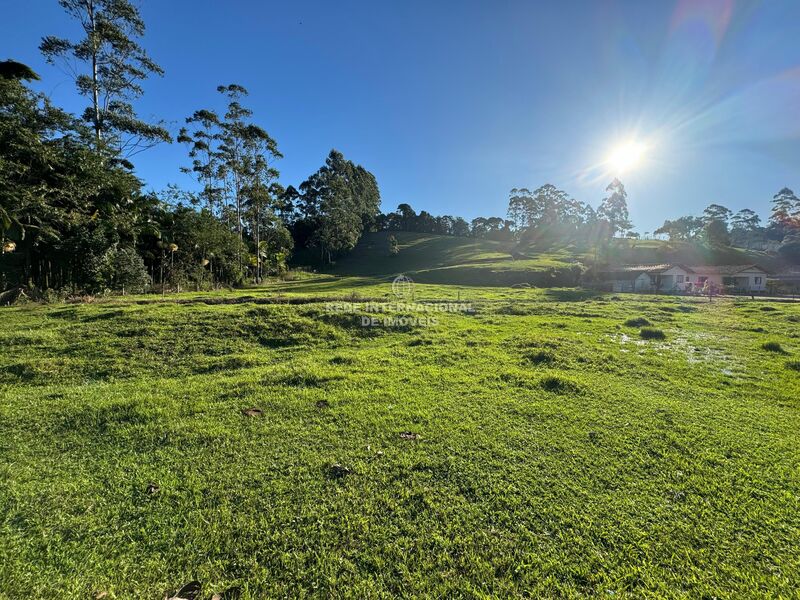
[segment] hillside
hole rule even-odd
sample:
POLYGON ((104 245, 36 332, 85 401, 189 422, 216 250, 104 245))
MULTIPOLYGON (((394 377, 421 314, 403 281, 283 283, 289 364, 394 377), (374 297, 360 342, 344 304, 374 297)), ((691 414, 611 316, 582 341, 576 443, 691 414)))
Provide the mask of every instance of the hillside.
MULTIPOLYGON (((388 278, 402 272, 419 282, 470 285, 510 285, 522 283, 539 286, 577 285, 580 272, 594 263, 594 250, 570 245, 543 251, 534 247, 522 248, 511 243, 481 239, 406 232, 379 232, 365 235, 354 250, 331 265, 314 264, 309 253, 300 253, 295 263, 314 266, 319 271, 340 275, 388 278), (388 238, 393 234, 398 239, 400 253, 390 255, 388 238)), ((769 269, 779 269, 780 265, 775 257, 766 253, 733 248, 713 248, 697 244, 651 240, 638 241, 617 239, 613 241, 607 260, 616 264, 678 263, 689 264, 758 264, 769 269)))

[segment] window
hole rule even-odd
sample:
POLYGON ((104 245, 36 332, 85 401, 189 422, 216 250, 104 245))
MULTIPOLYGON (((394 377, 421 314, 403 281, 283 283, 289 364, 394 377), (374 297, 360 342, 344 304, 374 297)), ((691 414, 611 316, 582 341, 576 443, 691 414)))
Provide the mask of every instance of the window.
POLYGON ((684 283, 685 276, 683 275, 676 275, 676 283, 684 283))
POLYGON ((757 277, 754 277, 754 284, 757 285, 761 285, 762 283, 762 277, 757 277))

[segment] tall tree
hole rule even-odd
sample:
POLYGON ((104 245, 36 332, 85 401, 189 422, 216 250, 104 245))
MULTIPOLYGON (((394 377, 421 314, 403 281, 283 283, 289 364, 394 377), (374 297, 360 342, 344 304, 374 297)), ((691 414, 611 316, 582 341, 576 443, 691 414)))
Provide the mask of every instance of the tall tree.
POLYGON ((140 82, 153 74, 162 76, 163 70, 147 54, 136 40, 144 35, 145 26, 137 8, 127 0, 58 0, 68 14, 78 22, 83 32, 83 37, 74 41, 53 36, 44 37, 39 47, 48 62, 62 61, 72 73, 79 93, 91 99, 83 117, 93 128, 96 148, 108 148, 126 157, 163 141, 171 141, 169 133, 160 125, 150 124, 138 118, 131 102, 144 94, 140 82), (84 71, 78 65, 85 65, 84 71))
POLYGON ((379 212, 380 195, 375 177, 366 169, 345 159, 343 155, 334 149, 329 154, 324 165, 299 186, 300 196, 298 200, 299 210, 304 218, 294 224, 294 231, 309 230, 308 243, 321 247, 321 255, 330 260, 333 254, 351 249, 359 239, 366 226, 372 223, 379 212))
POLYGON ((220 141, 218 152, 222 172, 226 179, 226 187, 233 209, 229 214, 235 215, 235 222, 234 227, 241 240, 243 227, 242 216, 242 189, 247 179, 246 147, 251 130, 248 120, 252 115, 252 111, 241 104, 240 100, 248 95, 248 91, 243 87, 237 84, 232 84, 225 86, 218 86, 217 91, 228 97, 228 103, 224 119, 221 125, 220 141))
POLYGON ((532 197, 531 192, 526 188, 514 188, 510 191, 507 215, 508 219, 513 222, 515 231, 520 231, 529 225, 527 218, 532 197))
POLYGON ((194 174, 203 187, 199 194, 201 199, 213 215, 218 205, 221 213, 222 191, 220 180, 222 175, 219 151, 218 147, 220 142, 220 120, 215 111, 202 109, 194 112, 192 116, 186 118, 187 125, 193 125, 194 129, 190 131, 188 127, 183 127, 178 134, 177 142, 189 144, 189 156, 192 162, 191 167, 181 167, 182 172, 194 174))
POLYGON ((711 204, 704 210, 703 215, 705 222, 707 223, 711 221, 717 220, 727 224, 732 215, 732 211, 724 206, 717 204, 711 204))
POLYGON ((770 218, 770 228, 779 240, 788 235, 792 234, 800 229, 800 200, 791 189, 785 187, 778 192, 773 198, 772 203, 772 212, 770 218))
MULTIPOLYGON (((256 281, 260 281, 262 274, 262 249, 272 249, 273 245, 262 245, 262 232, 284 227, 277 214, 280 209, 280 199, 285 190, 277 181, 279 173, 273 164, 282 157, 274 139, 262 128, 250 124, 245 131, 244 146, 244 166, 247 179, 245 185, 242 189, 243 202, 247 210, 250 231, 256 250, 256 281)), ((274 240, 278 238, 277 234, 266 238, 274 240)))
POLYGON ((629 217, 627 202, 627 194, 623 184, 616 178, 607 186, 606 190, 609 194, 602 202, 597 211, 598 218, 606 221, 609 225, 609 232, 612 237, 618 232, 626 231, 632 228, 632 224, 629 217))
POLYGON ((732 223, 733 229, 748 232, 756 230, 760 225, 761 221, 759 216, 753 211, 749 209, 742 209, 732 216, 732 223))

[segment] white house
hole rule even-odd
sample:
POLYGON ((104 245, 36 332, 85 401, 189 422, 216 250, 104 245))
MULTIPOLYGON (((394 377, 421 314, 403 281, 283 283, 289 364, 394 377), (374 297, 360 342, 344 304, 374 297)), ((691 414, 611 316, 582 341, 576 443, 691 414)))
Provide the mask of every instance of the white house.
POLYGON ((769 273, 756 265, 740 265, 736 266, 691 266, 694 286, 704 286, 706 282, 718 288, 731 288, 735 291, 748 292, 762 292, 766 290, 766 284, 769 273))
POLYGON ((710 286, 717 292, 724 291, 747 292, 765 292, 768 272, 756 265, 714 266, 688 266, 680 264, 661 264, 657 265, 628 265, 616 267, 600 274, 614 292, 698 292, 710 286))

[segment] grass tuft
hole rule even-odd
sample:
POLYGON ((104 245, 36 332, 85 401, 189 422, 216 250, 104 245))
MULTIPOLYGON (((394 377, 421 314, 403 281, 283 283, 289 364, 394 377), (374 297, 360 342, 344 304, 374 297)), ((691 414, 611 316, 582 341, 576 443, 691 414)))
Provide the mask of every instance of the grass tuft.
POLYGON ((790 361, 786 363, 786 367, 791 370, 798 371, 800 371, 800 361, 790 361))
POLYGON ((643 339, 662 340, 666 337, 664 332, 660 329, 653 328, 649 327, 645 327, 640 330, 640 337, 643 339))
POLYGON ((526 357, 531 363, 536 365, 547 364, 551 364, 555 361, 555 357, 552 353, 545 351, 541 350, 527 354, 526 357))
POLYGON ((783 348, 779 342, 775 341, 770 341, 762 344, 761 347, 764 350, 775 353, 780 354, 788 354, 788 352, 783 348))
POLYGON ((630 327, 635 327, 637 328, 651 325, 651 322, 647 319, 643 317, 638 317, 636 318, 631 318, 625 321, 623 325, 630 327))
POLYGON ((540 380, 540 386, 546 391, 559 394, 576 393, 579 391, 579 386, 574 382, 568 379, 558 376, 549 376, 540 380))

